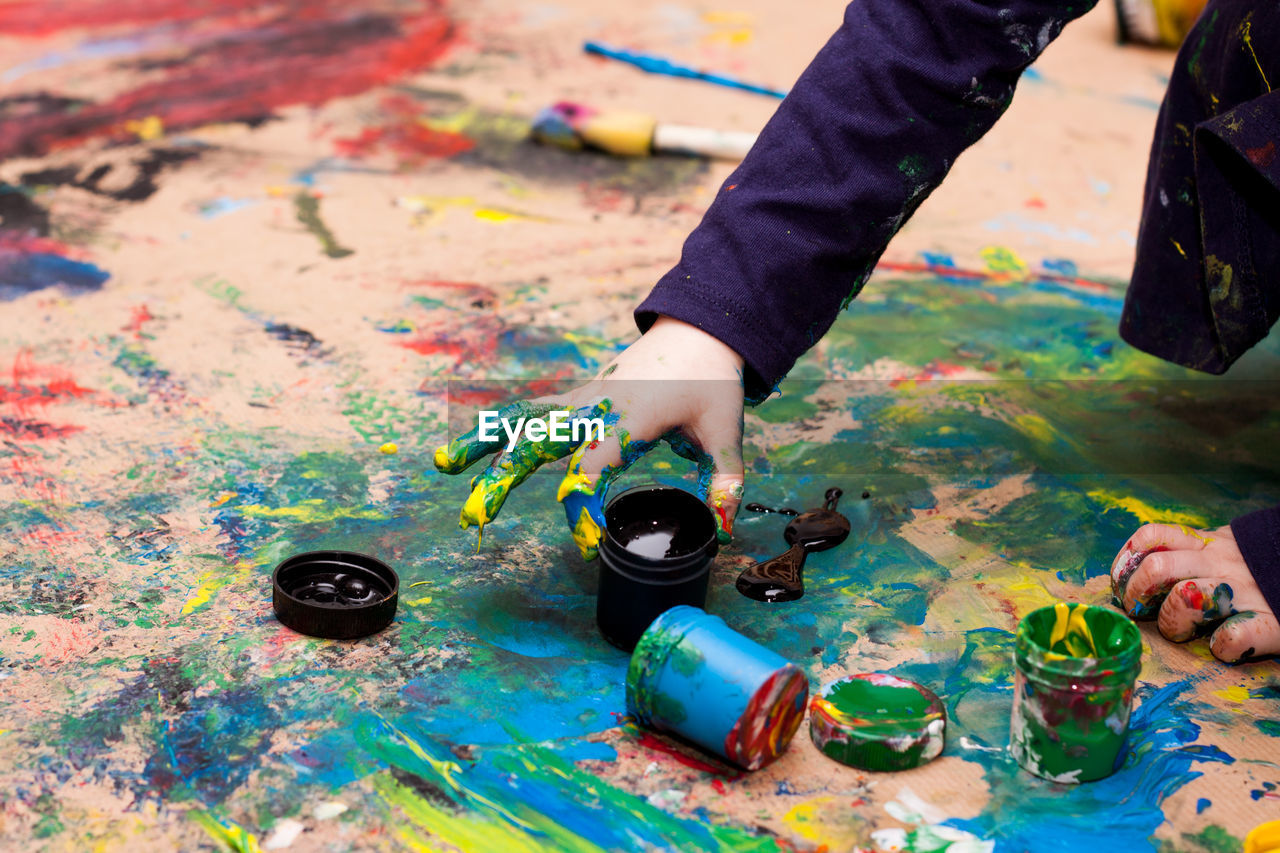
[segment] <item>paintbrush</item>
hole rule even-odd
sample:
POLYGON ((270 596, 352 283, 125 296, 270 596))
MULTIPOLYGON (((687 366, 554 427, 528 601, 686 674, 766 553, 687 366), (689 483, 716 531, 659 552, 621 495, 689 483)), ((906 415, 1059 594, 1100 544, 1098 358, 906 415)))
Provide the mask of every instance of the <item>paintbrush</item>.
POLYGON ((755 141, 756 134, 661 123, 653 117, 641 113, 621 111, 602 111, 572 102, 560 102, 540 110, 533 122, 532 135, 536 141, 570 150, 595 149, 619 156, 644 156, 660 153, 675 153, 735 160, 742 159, 755 141))
POLYGON ((719 72, 705 70, 679 64, 663 57, 610 47, 597 42, 588 41, 584 45, 584 49, 587 53, 616 60, 630 64, 649 73, 699 80, 719 85, 779 98, 784 98, 787 92, 763 85, 741 80, 719 72))
POLYGON ((1117 20, 1117 38, 1120 43, 1135 43, 1178 48, 1189 32, 1205 5, 1206 0, 1115 0, 1117 20))

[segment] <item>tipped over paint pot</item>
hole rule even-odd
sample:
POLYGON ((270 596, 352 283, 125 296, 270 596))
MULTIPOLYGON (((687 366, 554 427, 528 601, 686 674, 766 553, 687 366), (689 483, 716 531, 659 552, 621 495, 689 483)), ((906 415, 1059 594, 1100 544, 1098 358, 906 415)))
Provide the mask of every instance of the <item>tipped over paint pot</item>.
POLYGON ((810 730, 812 743, 825 755, 849 766, 872 771, 901 771, 921 766, 940 755, 945 745, 946 716, 942 702, 933 692, 919 684, 884 673, 855 674, 827 683, 810 704, 810 730))
POLYGON ((642 725, 674 733, 747 770, 759 769, 777 759, 788 746, 802 720, 808 696, 808 681, 802 670, 782 657, 728 627, 721 619, 694 607, 678 606, 665 611, 645 630, 631 658, 626 687, 627 709, 642 725))
POLYGON ((1011 752, 1024 770, 1060 783, 1075 783, 1101 779, 1111 774, 1123 760, 1135 680, 1141 667, 1141 636, 1131 619, 1112 609, 1081 604, 1058 603, 1035 610, 1020 621, 1015 642, 1015 691, 1011 730, 1011 752))
POLYGON ((705 605, 711 562, 719 549, 713 513, 697 496, 678 488, 653 485, 630 489, 616 496, 605 509, 605 529, 599 549, 599 587, 597 601, 597 624, 608 642, 630 652, 652 621, 668 608, 680 605, 701 607, 705 605))

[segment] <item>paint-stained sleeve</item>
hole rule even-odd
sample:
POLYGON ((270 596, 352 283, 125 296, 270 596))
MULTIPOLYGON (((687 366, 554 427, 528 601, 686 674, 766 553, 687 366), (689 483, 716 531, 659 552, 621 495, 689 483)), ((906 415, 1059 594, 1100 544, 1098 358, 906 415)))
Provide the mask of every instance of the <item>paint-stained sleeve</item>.
POLYGON ((698 326, 738 350, 748 365, 747 394, 755 400, 766 394, 827 330, 842 307, 859 292, 889 240, 943 178, 958 155, 990 128, 1009 104, 1018 77, 1068 21, 1090 9, 1097 0, 987 3, 976 0, 855 0, 846 8, 843 24, 813 60, 763 130, 751 152, 725 182, 700 224, 685 241, 681 259, 635 311, 642 331, 661 313, 698 326))
POLYGON ((1274 613, 1280 619, 1280 506, 1256 511, 1233 520, 1230 525, 1241 553, 1262 594, 1274 613))

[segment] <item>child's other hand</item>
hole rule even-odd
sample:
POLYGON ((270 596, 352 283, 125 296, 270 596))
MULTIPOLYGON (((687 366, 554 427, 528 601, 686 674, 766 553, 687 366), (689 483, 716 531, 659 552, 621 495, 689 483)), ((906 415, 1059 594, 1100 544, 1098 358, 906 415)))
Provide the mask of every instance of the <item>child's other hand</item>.
POLYGON ((637 459, 662 440, 699 467, 698 491, 714 513, 721 541, 729 540, 743 490, 742 427, 744 401, 741 357, 727 345, 696 327, 662 316, 639 340, 618 355, 594 380, 563 395, 510 404, 499 413, 514 423, 520 417, 549 418, 554 411, 568 412, 571 419, 599 418, 605 422, 604 440, 579 441, 531 440, 524 436, 510 452, 506 452, 507 437, 499 428, 499 441, 482 441, 476 428, 435 451, 435 466, 444 473, 458 474, 484 456, 498 451, 487 469, 472 479, 472 492, 461 511, 460 526, 482 525, 496 517, 509 492, 543 464, 570 455, 568 470, 557 492, 576 542, 585 559, 594 559, 604 523, 603 509, 609 485, 637 459))
POLYGON ((1210 632, 1210 650, 1220 660, 1231 663, 1280 652, 1280 623, 1267 603, 1242 556, 1230 526, 1204 532, 1179 525, 1147 524, 1135 533, 1114 560, 1111 572, 1113 594, 1124 610, 1135 619, 1157 618, 1158 631, 1168 640, 1180 643, 1210 632))

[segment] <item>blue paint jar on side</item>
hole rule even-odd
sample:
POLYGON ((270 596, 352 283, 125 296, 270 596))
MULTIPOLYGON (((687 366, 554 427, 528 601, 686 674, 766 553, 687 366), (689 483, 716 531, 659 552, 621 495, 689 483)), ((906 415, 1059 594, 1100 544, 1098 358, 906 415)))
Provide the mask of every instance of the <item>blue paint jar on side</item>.
POLYGON ((808 682, 802 670, 782 657, 728 627, 721 619, 693 606, 675 606, 657 617, 639 640, 629 666, 626 691, 628 711, 644 725, 674 733, 749 771, 771 764, 785 750, 803 718, 808 696, 808 682))

